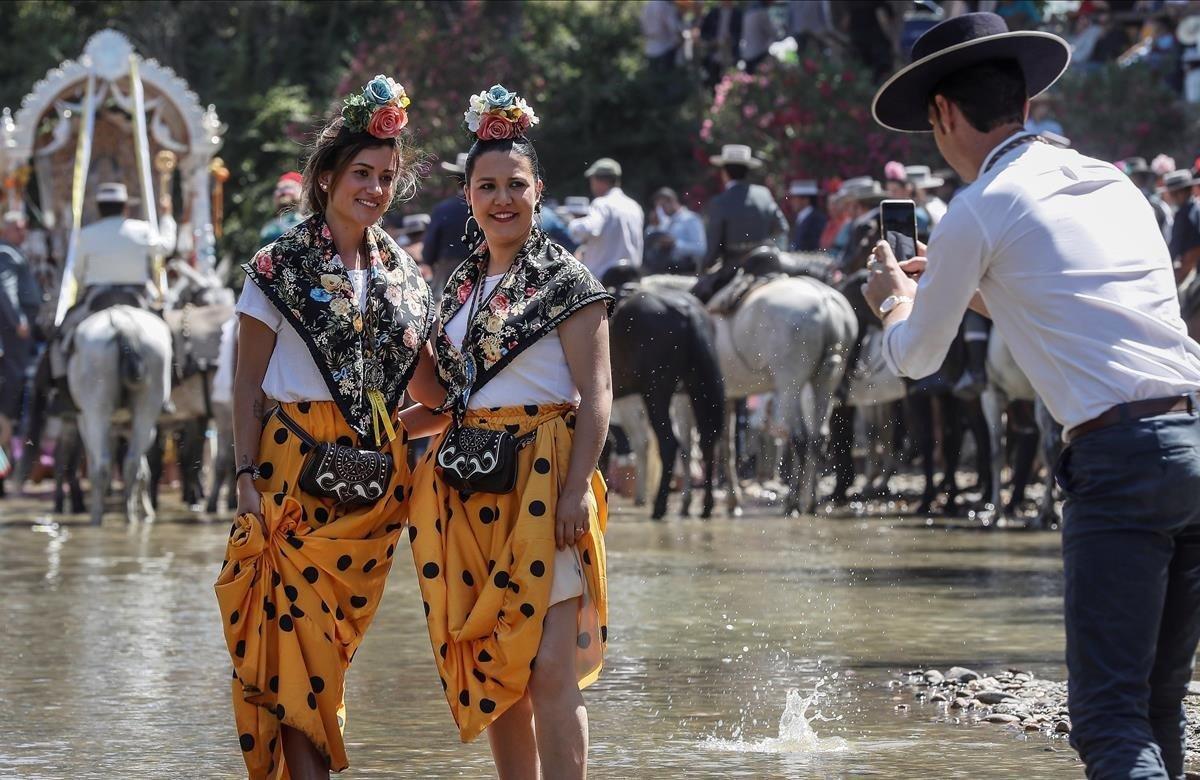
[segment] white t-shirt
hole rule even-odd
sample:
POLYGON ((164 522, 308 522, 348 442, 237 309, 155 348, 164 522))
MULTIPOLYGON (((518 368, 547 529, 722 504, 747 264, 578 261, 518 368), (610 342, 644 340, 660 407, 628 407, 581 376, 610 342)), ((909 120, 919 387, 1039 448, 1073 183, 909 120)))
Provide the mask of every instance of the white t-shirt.
MULTIPOLYGON (((536 404, 579 403, 580 394, 571 376, 557 329, 540 338, 524 350, 477 392, 471 395, 467 407, 472 409, 536 404)), ((470 305, 468 301, 444 327, 446 334, 456 348, 460 347, 465 336, 470 305)), ((485 277, 483 294, 484 306, 491 293, 501 281, 504 274, 485 277)))
MULTIPOLYGON (((292 326, 251 279, 247 279, 235 309, 239 314, 249 316, 264 323, 277 333, 276 343, 263 379, 262 388, 267 396, 281 402, 292 402, 334 400, 307 346, 292 326)), ((348 270, 347 273, 356 293, 360 311, 365 311, 370 269, 348 270)))

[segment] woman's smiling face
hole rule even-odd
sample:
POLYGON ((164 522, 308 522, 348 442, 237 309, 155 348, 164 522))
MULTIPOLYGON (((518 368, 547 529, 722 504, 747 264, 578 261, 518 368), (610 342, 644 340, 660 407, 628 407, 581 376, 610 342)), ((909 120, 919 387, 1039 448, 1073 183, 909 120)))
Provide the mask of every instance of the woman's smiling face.
POLYGON ((483 153, 474 162, 466 194, 468 204, 490 247, 504 247, 523 244, 531 229, 535 208, 542 190, 542 183, 536 176, 529 159, 518 152, 497 150, 483 153))
POLYGON ((356 154, 343 171, 330 185, 327 212, 344 221, 364 226, 375 224, 383 215, 394 198, 397 174, 398 156, 392 147, 379 146, 364 149, 356 154))

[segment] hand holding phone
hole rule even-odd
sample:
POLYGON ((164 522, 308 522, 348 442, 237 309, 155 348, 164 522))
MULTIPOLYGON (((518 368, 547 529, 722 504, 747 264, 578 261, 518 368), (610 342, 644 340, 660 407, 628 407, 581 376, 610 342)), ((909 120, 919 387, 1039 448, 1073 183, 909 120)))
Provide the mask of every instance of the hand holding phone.
POLYGON ((881 202, 879 208, 880 235, 888 242, 898 261, 902 263, 917 256, 917 233, 915 207, 915 202, 910 200, 886 199, 881 202))

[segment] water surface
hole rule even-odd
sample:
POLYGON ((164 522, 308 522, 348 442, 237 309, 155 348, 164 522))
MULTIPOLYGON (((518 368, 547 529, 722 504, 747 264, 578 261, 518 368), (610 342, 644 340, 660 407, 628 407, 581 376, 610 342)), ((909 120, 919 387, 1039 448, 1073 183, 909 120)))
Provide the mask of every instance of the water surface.
MULTIPOLYGON (((908 668, 962 665, 985 671, 1015 666, 1059 679, 1063 676, 1058 535, 972 531, 892 518, 777 518, 764 509, 745 519, 674 519, 655 524, 633 510, 620 510, 609 524, 610 641, 606 672, 585 694, 591 718, 593 778, 829 778, 865 776, 896 778, 1080 778, 1083 769, 1064 741, 1022 736, 992 725, 956 725, 932 705, 919 705, 887 683, 908 668), (813 741, 803 733, 793 705, 779 731, 791 688, 798 703, 819 685, 819 696, 809 709, 813 741)), ((37 525, 43 503, 0 502, 0 654, 8 670, 0 678, 0 775, 27 778, 218 778, 244 776, 228 700, 230 669, 211 586, 222 557, 229 522, 169 511, 153 526, 127 527, 114 517, 94 529, 71 517, 59 526, 37 525)), ((491 770, 486 740, 460 745, 435 672, 410 557, 399 549, 385 600, 349 675, 347 740, 353 777, 414 778, 487 777, 491 770)))

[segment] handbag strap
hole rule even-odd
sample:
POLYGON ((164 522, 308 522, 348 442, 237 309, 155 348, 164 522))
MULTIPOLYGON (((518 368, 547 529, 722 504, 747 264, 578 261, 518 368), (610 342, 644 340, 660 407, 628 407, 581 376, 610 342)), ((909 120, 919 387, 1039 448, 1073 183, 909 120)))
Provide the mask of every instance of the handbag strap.
POLYGON ((274 408, 273 413, 285 427, 300 439, 305 444, 314 450, 319 444, 297 423, 288 415, 283 410, 281 405, 274 408))

